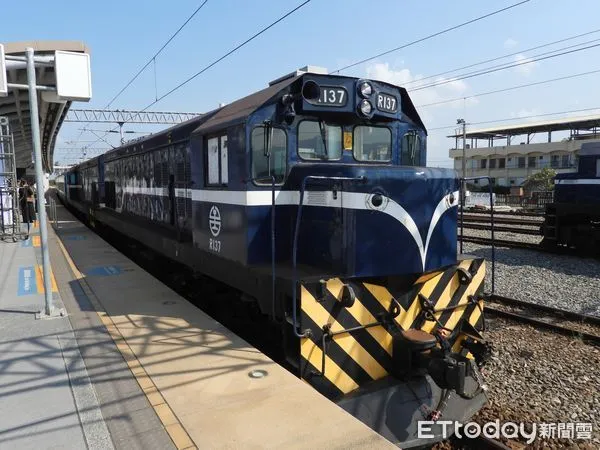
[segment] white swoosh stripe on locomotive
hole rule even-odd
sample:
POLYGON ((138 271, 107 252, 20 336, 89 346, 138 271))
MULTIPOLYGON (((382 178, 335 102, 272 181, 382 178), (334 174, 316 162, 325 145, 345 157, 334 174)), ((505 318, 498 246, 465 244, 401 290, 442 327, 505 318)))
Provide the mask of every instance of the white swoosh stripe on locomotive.
MULTIPOLYGON (((444 196, 439 202, 431 218, 425 243, 412 216, 399 204, 389 197, 382 196, 383 200, 381 208, 374 209, 368 200, 372 194, 341 191, 337 199, 333 198, 333 191, 307 191, 304 195, 303 205, 308 206, 331 207, 340 207, 344 209, 369 210, 377 210, 391 216, 408 230, 418 247, 423 268, 425 267, 427 252, 431 236, 439 220, 447 210, 458 205, 458 191, 444 196)), ((245 206, 270 206, 272 202, 272 191, 240 191, 218 190, 196 190, 176 189, 176 197, 185 198, 190 198, 194 201, 245 206)), ((287 191, 275 190, 275 205, 299 205, 300 191, 287 191)), ((126 187, 123 193, 134 194, 168 196, 168 188, 126 187)))

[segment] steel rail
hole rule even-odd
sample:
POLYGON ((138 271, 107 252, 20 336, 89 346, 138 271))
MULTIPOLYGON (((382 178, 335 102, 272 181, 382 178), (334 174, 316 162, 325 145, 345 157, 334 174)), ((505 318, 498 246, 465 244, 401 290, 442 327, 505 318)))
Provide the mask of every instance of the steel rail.
MULTIPOLYGON (((525 249, 554 253, 559 253, 560 251, 555 251, 554 249, 550 249, 543 247, 538 244, 517 241, 507 240, 494 239, 494 244, 498 247, 520 248, 525 249)), ((484 245, 491 245, 491 238, 486 238, 474 236, 458 236, 458 239, 466 242, 484 245)))
MULTIPOLYGON (((511 217, 499 217, 495 214, 494 221, 495 223, 504 224, 530 226, 540 226, 543 222, 542 220, 530 219, 511 217)), ((485 223, 489 222, 489 215, 475 215, 464 213, 463 218, 465 223, 478 222, 485 223)))
POLYGON ((589 332, 573 328, 549 321, 543 320, 541 313, 551 320, 565 320, 598 326, 600 326, 600 317, 597 317, 573 312, 551 307, 518 300, 493 294, 487 298, 486 305, 484 309, 484 313, 519 322, 530 324, 537 328, 545 329, 563 335, 577 337, 586 343, 600 346, 600 336, 589 332), (516 307, 538 313, 536 317, 529 316, 518 312, 508 311, 489 306, 493 303, 516 307))
MULTIPOLYGON (((506 232, 518 234, 531 235, 541 236, 541 234, 538 225, 538 229, 526 228, 517 228, 506 226, 494 226, 494 232, 506 232)), ((491 224, 475 223, 465 222, 464 227, 466 229, 471 229, 489 231, 491 230, 491 224)))
POLYGON ((552 315, 569 320, 592 324, 595 325, 600 326, 600 317, 587 314, 583 314, 549 306, 526 301, 511 298, 495 294, 494 294, 486 298, 488 302, 503 304, 505 305, 526 308, 540 311, 552 315))

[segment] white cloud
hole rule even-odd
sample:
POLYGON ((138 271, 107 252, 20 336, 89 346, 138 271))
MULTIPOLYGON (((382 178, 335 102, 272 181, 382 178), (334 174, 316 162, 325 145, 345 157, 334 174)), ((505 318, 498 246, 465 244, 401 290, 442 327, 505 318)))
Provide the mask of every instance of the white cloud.
POLYGON ((514 62, 520 64, 515 67, 516 71, 524 75, 530 75, 533 71, 539 64, 536 62, 532 62, 533 60, 527 57, 523 54, 520 53, 514 56, 514 62))
POLYGON ((391 70, 388 63, 376 63, 367 67, 367 76, 372 79, 383 81, 402 86, 416 79, 411 73, 409 69, 391 70))
POLYGON ((467 90, 468 87, 464 80, 461 80, 454 78, 447 79, 443 77, 438 77, 435 82, 438 83, 446 83, 439 87, 444 88, 453 91, 457 93, 461 93, 467 90))
MULTIPOLYGON (((389 63, 376 63, 367 67, 367 78, 388 82, 408 89, 413 103, 419 108, 420 105, 425 105, 455 98, 466 92, 470 86, 463 80, 449 79, 440 77, 423 81, 423 85, 446 82, 438 86, 410 92, 410 90, 415 88, 422 84, 414 82, 424 78, 424 76, 419 74, 414 74, 407 68, 396 69, 391 68, 389 63)), ((457 102, 443 103, 434 107, 461 108, 464 106, 464 101, 455 101, 457 102)), ((419 113, 424 117, 424 120, 431 120, 431 116, 429 112, 430 108, 419 109, 419 113)), ((465 100, 469 106, 478 103, 478 99, 474 98, 465 100)))
POLYGON ((504 41, 504 48, 508 49, 513 48, 518 45, 518 41, 514 40, 514 39, 509 37, 509 38, 504 41))

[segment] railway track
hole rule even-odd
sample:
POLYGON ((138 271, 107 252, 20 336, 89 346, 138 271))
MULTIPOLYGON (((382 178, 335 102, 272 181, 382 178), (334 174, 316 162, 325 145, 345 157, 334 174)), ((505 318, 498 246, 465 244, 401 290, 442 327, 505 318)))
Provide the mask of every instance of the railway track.
MULTIPOLYGON (((494 225, 494 232, 505 232, 519 234, 531 235, 535 235, 540 236, 539 225, 537 229, 527 228, 514 227, 502 226, 503 225, 498 226, 494 225)), ((491 224, 473 223, 465 223, 464 226, 465 229, 473 229, 478 230, 491 231, 492 227, 491 224)))
MULTIPOLYGON (((535 217, 542 218, 544 214, 543 210, 539 212, 535 212, 527 211, 529 212, 521 211, 494 211, 494 216, 510 216, 535 217)), ((465 214, 477 215, 485 217, 490 215, 490 210, 472 210, 466 209, 465 214)))
MULTIPOLYGON (((545 246, 540 243, 536 243, 519 241, 493 238, 495 247, 513 248, 531 250, 543 253, 568 256, 573 256, 583 258, 587 258, 598 259, 600 255, 596 254, 593 249, 582 250, 561 246, 545 246)), ((464 243, 472 243, 480 245, 491 246, 492 242, 491 238, 475 236, 459 235, 458 236, 458 241, 462 241, 464 243)), ((496 227, 493 230, 498 231, 496 227)))
MULTIPOLYGON (((522 225, 525 226, 534 226, 539 227, 543 222, 543 220, 533 219, 528 219, 517 217, 505 217, 494 214, 494 223, 497 224, 522 225)), ((463 214, 463 220, 465 224, 470 223, 491 223, 491 215, 485 215, 463 214)), ((461 217, 459 213, 458 219, 460 224, 461 217)))
MULTIPOLYGON (((496 247, 500 247, 519 248, 552 253, 558 253, 553 249, 548 249, 535 243, 531 243, 518 241, 497 239, 495 237, 494 241, 493 241, 496 247)), ((466 242, 489 246, 491 246, 492 242, 491 238, 485 238, 474 236, 462 236, 458 235, 458 240, 462 240, 462 242, 466 242)))
POLYGON ((577 313, 560 309, 492 294, 486 300, 485 312, 491 315, 515 321, 532 325, 537 328, 545 329, 557 333, 578 338, 586 343, 600 346, 600 317, 577 313))

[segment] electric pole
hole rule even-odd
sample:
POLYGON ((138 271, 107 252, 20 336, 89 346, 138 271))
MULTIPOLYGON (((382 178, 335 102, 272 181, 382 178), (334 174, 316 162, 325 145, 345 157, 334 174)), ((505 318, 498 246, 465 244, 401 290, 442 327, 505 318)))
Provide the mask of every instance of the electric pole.
POLYGON ((466 123, 464 119, 457 119, 457 124, 462 125, 462 134, 463 138, 462 151, 462 172, 461 174, 462 178, 466 178, 466 123))

